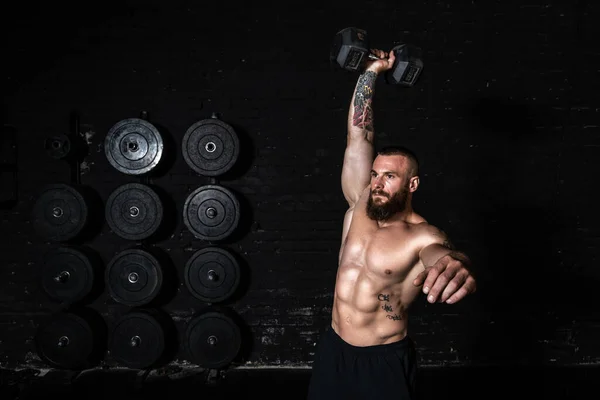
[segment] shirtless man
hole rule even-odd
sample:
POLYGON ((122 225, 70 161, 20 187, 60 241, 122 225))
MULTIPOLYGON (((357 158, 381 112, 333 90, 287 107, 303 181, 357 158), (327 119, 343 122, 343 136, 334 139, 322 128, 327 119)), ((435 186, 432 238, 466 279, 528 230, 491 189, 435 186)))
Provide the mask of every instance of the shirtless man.
POLYGON ((376 77, 393 66, 395 54, 373 49, 379 60, 369 62, 358 79, 349 108, 347 141, 342 172, 342 189, 349 206, 344 219, 338 269, 333 302, 331 327, 326 329, 317 347, 307 399, 415 399, 416 357, 414 345, 408 334, 408 308, 422 290, 430 303, 441 302, 453 304, 476 290, 476 282, 468 269, 469 259, 465 254, 454 250, 444 232, 430 224, 413 210, 411 200, 419 185, 419 162, 411 151, 402 147, 389 147, 380 151, 374 160, 373 136, 374 136, 372 103, 376 77))

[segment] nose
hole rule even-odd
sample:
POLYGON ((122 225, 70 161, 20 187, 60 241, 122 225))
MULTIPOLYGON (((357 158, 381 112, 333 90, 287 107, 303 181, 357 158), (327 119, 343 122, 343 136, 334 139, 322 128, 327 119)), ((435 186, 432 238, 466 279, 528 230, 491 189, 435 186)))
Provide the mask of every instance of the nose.
POLYGON ((380 177, 378 177, 374 179, 374 187, 375 189, 379 189, 383 188, 383 185, 380 177))

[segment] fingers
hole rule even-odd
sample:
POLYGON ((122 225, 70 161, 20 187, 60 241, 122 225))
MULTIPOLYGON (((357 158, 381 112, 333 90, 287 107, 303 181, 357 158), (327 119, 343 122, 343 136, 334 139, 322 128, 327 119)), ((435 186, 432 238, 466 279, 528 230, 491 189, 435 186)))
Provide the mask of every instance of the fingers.
POLYGON ((370 53, 376 57, 377 57, 377 60, 370 59, 368 60, 366 68, 377 73, 382 72, 388 70, 392 67, 394 62, 394 58, 390 58, 390 53, 383 51, 379 49, 370 49, 370 53))
POLYGON ((394 51, 390 51, 389 54, 390 55, 385 57, 388 57, 388 62, 391 64, 389 65, 393 65, 396 57, 394 51))
MULTIPOLYGON (((454 278, 457 272, 455 269, 445 268, 442 273, 434 267, 433 270, 429 273, 424 285, 423 289, 424 293, 428 294, 427 300, 431 303, 438 301, 438 299, 443 290, 447 287, 454 278)), ((458 284, 454 283, 453 285, 455 290, 458 284)))
POLYGON ((460 272, 456 273, 453 279, 448 282, 440 296, 439 301, 442 302, 446 302, 457 290, 463 286, 469 276, 468 272, 465 270, 461 270, 460 272))
POLYGON ((476 291, 476 285, 475 281, 473 277, 469 276, 466 280, 462 287, 461 287, 445 301, 448 304, 453 304, 461 300, 467 295, 476 291))
MULTIPOLYGON (((437 261, 432 267, 426 267, 425 269, 418 277, 422 274, 426 277, 423 283, 423 293, 428 294, 430 293, 436 283, 438 278, 442 272, 447 268, 448 261, 445 257, 437 261)), ((437 287, 437 291, 433 293, 433 301, 429 302, 434 302, 438 295, 441 290, 442 281, 441 280, 437 287)), ((431 294, 427 299, 431 298, 431 294)))
POLYGON ((375 55, 379 58, 383 60, 387 60, 391 53, 385 52, 383 50, 377 49, 370 49, 371 53, 375 55))
POLYGON ((418 274, 416 278, 414 279, 413 283, 415 286, 419 286, 422 285, 426 278, 431 267, 426 267, 425 270, 418 274))
POLYGON ((427 301, 431 303, 440 302, 445 302, 449 304, 455 303, 465 297, 467 294, 474 293, 476 289, 476 283, 474 278, 461 262, 451 257, 443 257, 431 267, 427 267, 412 281, 415 286, 423 285, 423 293, 427 294, 427 301))

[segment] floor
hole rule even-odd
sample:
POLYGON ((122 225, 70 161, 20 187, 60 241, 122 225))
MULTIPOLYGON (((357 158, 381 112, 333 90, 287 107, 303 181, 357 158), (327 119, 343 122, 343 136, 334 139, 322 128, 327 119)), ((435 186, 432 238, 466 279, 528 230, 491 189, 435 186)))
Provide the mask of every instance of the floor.
MULTIPOLYGON (((53 371, 40 378, 35 376, 34 371, 0 371, 2 386, 0 390, 0 400, 21 400, 46 398, 54 396, 62 400, 81 399, 105 399, 116 400, 189 398, 200 399, 230 399, 257 397, 261 399, 281 399, 286 400, 305 399, 310 369, 241 369, 218 373, 204 370, 174 371, 163 374, 146 374, 129 370, 111 371, 89 371, 79 374, 53 371)), ((434 399, 507 399, 582 399, 600 388, 600 366, 588 367, 519 367, 433 368, 421 369, 419 377, 421 400, 434 399)))

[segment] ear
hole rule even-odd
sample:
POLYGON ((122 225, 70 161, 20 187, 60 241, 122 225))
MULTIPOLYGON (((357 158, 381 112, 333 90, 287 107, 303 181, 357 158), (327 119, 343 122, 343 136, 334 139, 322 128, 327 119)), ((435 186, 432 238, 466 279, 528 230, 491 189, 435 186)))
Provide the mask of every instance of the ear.
POLYGON ((417 189, 420 183, 420 180, 418 176, 414 176, 410 178, 409 183, 409 191, 411 192, 415 192, 417 189))

